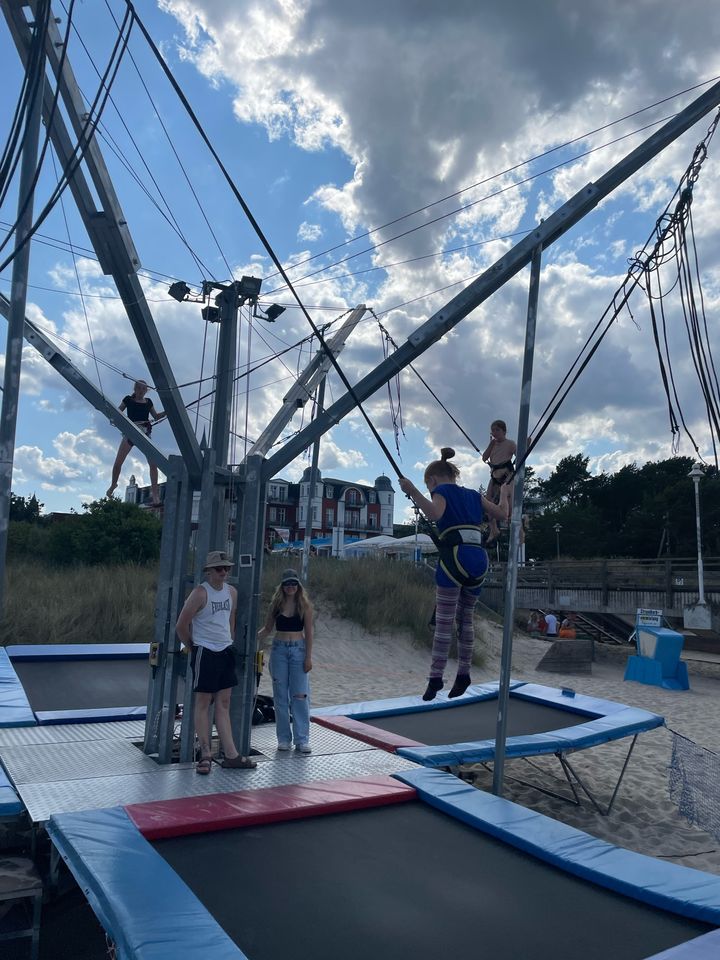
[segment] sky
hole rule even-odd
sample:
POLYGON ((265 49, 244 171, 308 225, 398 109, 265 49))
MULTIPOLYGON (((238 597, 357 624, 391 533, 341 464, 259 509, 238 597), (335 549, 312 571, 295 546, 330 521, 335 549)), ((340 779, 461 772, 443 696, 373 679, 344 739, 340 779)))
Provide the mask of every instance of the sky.
MULTIPOLYGON (((352 384, 383 361, 386 331, 398 345, 568 198, 599 176, 720 76, 720 20, 707 2, 562 0, 350 2, 346 0, 139 0, 136 9, 317 326, 337 321, 358 303, 369 308, 339 359, 352 384)), ((262 276, 261 304, 279 303, 288 309, 272 324, 241 314, 231 462, 240 462, 318 346, 306 320, 140 34, 134 29, 98 128, 98 138, 142 263, 142 285, 198 438, 209 427, 217 328, 202 321, 199 305, 170 299, 167 285, 179 278, 198 291, 202 281, 262 276)), ((504 419, 516 437, 529 274, 526 268, 412 364, 435 395, 409 369, 363 405, 402 473, 420 484, 424 467, 446 444, 455 447, 463 484, 484 487, 490 476, 480 457, 493 419, 504 419)), ((713 117, 712 112, 543 253, 530 416, 532 428, 626 275, 629 259, 644 246, 713 117)), ((695 452, 686 437, 673 446, 647 305, 639 295, 614 326, 528 460, 539 476, 547 476, 561 457, 582 452, 594 473, 695 452)), ((27 313, 115 405, 148 370, 111 278, 102 275, 68 191, 42 225, 32 248, 27 313)), ((17 495, 37 495, 47 511, 70 511, 104 495, 120 434, 26 345, 23 360, 12 489, 17 495)), ((694 191, 694 227, 710 341, 715 337, 720 299, 720 138, 714 139, 694 191)), ((92 101, 126 6, 121 0, 75 3, 69 57, 85 98, 92 101)), ((321 473, 367 483, 396 471, 356 411, 322 437, 321 473)), ((668 301, 669 340, 681 408, 703 456, 712 460, 713 448, 678 306, 668 301)), ((0 124, 6 138, 22 81, 20 62, 4 22, 0 21, 0 59, 4 69, 0 124)), ((42 209, 57 178, 49 151, 38 186, 36 210, 42 209)), ((120 493, 132 474, 147 484, 147 463, 133 452, 122 473, 120 493)), ((14 187, 0 209, 3 238, 17 216, 14 187)), ((152 437, 166 455, 178 451, 167 423, 157 426, 152 437)), ((284 478, 297 481, 309 462, 309 452, 281 471, 284 478)), ((329 374, 326 404, 346 392, 336 373, 329 374)), ((290 438, 313 413, 308 403, 282 435, 290 438)), ((396 496, 396 523, 410 518, 409 500, 396 496)), ((63 34, 68 12, 60 2, 53 7, 63 34)), ((0 291, 9 296, 11 267, 0 274, 0 291)))

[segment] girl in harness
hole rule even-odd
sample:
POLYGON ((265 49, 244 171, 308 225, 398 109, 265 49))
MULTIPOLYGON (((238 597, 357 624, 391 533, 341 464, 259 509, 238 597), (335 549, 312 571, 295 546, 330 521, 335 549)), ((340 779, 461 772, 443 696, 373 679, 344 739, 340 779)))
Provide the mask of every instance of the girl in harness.
POLYGON ((448 695, 451 699, 462 695, 470 684, 470 670, 474 643, 473 612, 488 565, 487 554, 481 544, 481 525, 485 514, 496 520, 507 519, 510 490, 509 485, 501 486, 498 505, 475 490, 460 486, 457 482, 460 471, 450 460, 456 453, 451 447, 441 449, 441 459, 430 462, 423 476, 431 498, 426 498, 408 478, 400 478, 399 485, 426 517, 436 523, 440 535, 434 536, 440 556, 436 572, 436 620, 429 680, 422 700, 431 701, 443 686, 443 675, 447 662, 454 620, 458 625, 458 657, 457 676, 448 695))
MULTIPOLYGON (((150 398, 145 396, 150 386, 143 380, 139 380, 134 383, 133 393, 124 397, 119 406, 121 413, 127 410, 128 418, 147 434, 148 438, 151 434, 151 418, 157 422, 165 417, 164 412, 157 412, 150 398)), ((111 497, 117 487, 122 467, 133 446, 132 442, 128 439, 123 437, 119 445, 112 471, 111 483, 106 492, 106 497, 111 497)), ((149 469, 151 485, 152 502, 153 506, 158 506, 160 502, 158 482, 158 467, 153 463, 149 461, 149 469)))
MULTIPOLYGON (((501 490, 513 473, 513 458, 517 450, 515 442, 507 437, 507 424, 502 420, 494 420, 490 428, 490 441, 482 456, 483 461, 489 464, 491 476, 487 489, 487 498, 498 504, 501 490)), ((489 516, 489 531, 488 544, 496 539, 499 533, 499 529, 495 517, 489 516)))

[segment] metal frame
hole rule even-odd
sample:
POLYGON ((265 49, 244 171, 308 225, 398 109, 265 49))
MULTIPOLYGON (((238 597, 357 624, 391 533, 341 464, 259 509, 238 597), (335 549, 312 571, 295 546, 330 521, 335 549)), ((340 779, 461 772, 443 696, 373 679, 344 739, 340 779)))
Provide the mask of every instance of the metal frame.
MULTIPOLYGON (((582 803, 577 788, 584 794, 598 813, 602 816, 609 816, 623 780, 639 734, 636 733, 633 737, 608 803, 603 807, 577 772, 568 759, 569 754, 580 751, 559 751, 552 754, 558 761, 572 793, 572 798, 530 781, 505 773, 504 779, 517 783, 544 794, 579 807, 582 803)), ((460 767, 452 767, 447 769, 463 780, 472 782, 476 779, 471 771, 463 774, 460 767)), ((479 764, 495 778, 497 762, 483 761, 479 764)), ((532 763, 529 757, 517 757, 512 759, 522 760, 544 773, 532 763)))

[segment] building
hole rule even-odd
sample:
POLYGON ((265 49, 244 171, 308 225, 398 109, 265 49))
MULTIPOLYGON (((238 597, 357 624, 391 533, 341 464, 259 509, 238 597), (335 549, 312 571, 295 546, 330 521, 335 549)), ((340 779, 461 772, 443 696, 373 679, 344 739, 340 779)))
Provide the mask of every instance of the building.
MULTIPOLYGON (((384 475, 377 478, 373 486, 366 485, 343 479, 324 477, 318 469, 313 491, 310 482, 311 468, 308 466, 298 484, 278 477, 268 483, 265 525, 265 542, 270 547, 279 541, 290 542, 304 539, 309 508, 312 521, 311 538, 331 537, 334 529, 341 528, 347 536, 362 539, 383 534, 393 535, 394 491, 390 478, 384 475)), ((131 484, 126 488, 125 500, 150 509, 150 487, 138 487, 131 476, 131 484)), ((193 527, 197 524, 197 503, 193 510, 193 527)), ((164 499, 164 484, 160 484, 161 505, 164 499)))

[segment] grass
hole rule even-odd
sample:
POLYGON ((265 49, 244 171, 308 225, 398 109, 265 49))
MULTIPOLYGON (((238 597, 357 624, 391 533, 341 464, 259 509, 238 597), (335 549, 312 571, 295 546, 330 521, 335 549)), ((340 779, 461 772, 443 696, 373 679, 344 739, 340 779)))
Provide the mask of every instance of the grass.
MULTIPOLYGON (((107 567, 53 568, 21 561, 9 563, 6 596, 6 613, 0 625, 1 645, 47 643, 119 643, 148 642, 153 639, 157 580, 157 567, 131 565, 107 567)), ((356 559, 345 561, 314 557, 310 561, 308 590, 319 617, 325 612, 356 623, 370 632, 407 632, 419 645, 428 646, 432 638, 428 623, 433 610, 434 594, 432 571, 426 567, 383 559, 356 559)), ((271 596, 285 569, 292 565, 300 572, 300 558, 265 557, 261 602, 257 620, 261 622, 271 596)), ((479 641, 483 638, 481 627, 477 630, 479 641)))
POLYGON ((0 625, 2 645, 46 643, 119 643, 148 642, 153 638, 156 583, 156 568, 133 565, 106 567, 53 568, 16 560, 8 565, 5 615, 0 625))
MULTIPOLYGON (((428 623, 434 606, 432 571, 425 567, 417 567, 410 563, 380 559, 354 559, 345 561, 313 557, 310 562, 308 591, 320 617, 325 608, 341 618, 350 620, 373 632, 407 631, 418 641, 426 643, 429 636, 428 623)), ((265 564, 263 583, 263 605, 267 603, 284 570, 289 566, 288 560, 270 557, 265 564)))

